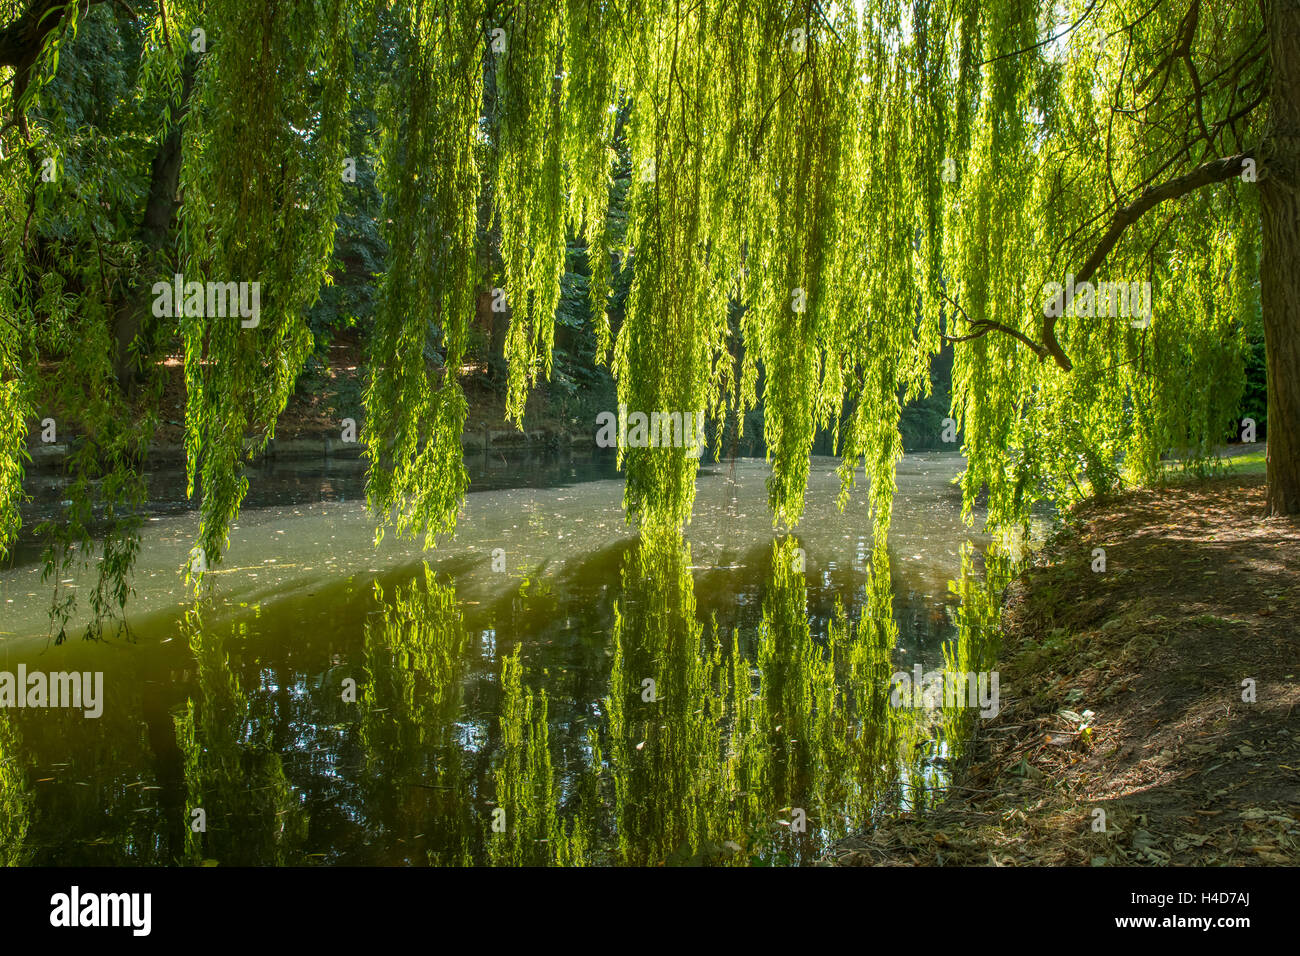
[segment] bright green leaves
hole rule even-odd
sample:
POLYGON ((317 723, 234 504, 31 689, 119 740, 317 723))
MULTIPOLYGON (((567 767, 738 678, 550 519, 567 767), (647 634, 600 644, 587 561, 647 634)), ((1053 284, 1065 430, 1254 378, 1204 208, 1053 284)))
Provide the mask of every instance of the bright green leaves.
POLYGON ((607 361, 611 342, 606 310, 612 283, 607 215, 612 184, 611 168, 617 156, 612 148, 621 96, 615 69, 626 60, 615 5, 568 0, 564 54, 563 156, 568 173, 568 215, 571 228, 580 229, 589 252, 591 275, 589 294, 593 319, 596 324, 598 361, 607 361))
POLYGON ((611 182, 616 106, 626 93, 615 80, 622 44, 615 6, 572 0, 565 5, 548 0, 532 0, 511 6, 498 21, 490 12, 484 23, 489 84, 484 120, 492 200, 492 226, 498 231, 501 266, 499 285, 511 314, 505 349, 508 368, 507 417, 521 427, 528 391, 551 375, 555 319, 569 231, 580 233, 593 253, 590 296, 598 334, 598 354, 603 357, 610 347, 605 310, 611 282, 606 217, 611 182))
MULTIPOLYGON (((714 141, 704 135, 713 119, 720 57, 699 41, 710 12, 706 4, 688 11, 648 4, 640 20, 630 19, 623 27, 631 31, 632 110, 627 130, 632 162, 632 182, 628 196, 628 248, 633 276, 624 321, 615 345, 613 370, 618 383, 618 398, 629 414, 680 413, 689 417, 710 407, 713 366, 727 322, 728 286, 724 264, 734 260, 730 244, 714 224, 711 191, 719 181, 714 141)), ((626 470, 625 506, 629 515, 652 527, 681 526, 690 516, 698 456, 681 445, 619 448, 620 463, 626 470)))
POLYGON ((17 536, 19 528, 19 508, 22 496, 23 462, 27 456, 25 441, 27 435, 26 420, 31 411, 24 398, 21 382, 16 376, 16 370, 4 357, 6 381, 0 382, 0 560, 9 556, 9 545, 17 536))
MULTIPOLYGON (((1148 15, 1079 0, 1046 16, 1042 5, 1024 0, 981 5, 975 58, 984 60, 979 81, 954 100, 952 151, 959 177, 944 197, 944 260, 949 294, 960 306, 947 309, 949 335, 967 334, 975 321, 994 322, 1042 343, 1049 283, 1062 284, 1089 259, 1119 208, 1204 161, 1239 152, 1256 142, 1259 121, 1248 109, 1260 14, 1248 5, 1198 5, 1204 22, 1198 24, 1187 1, 1155 5, 1148 15)), ((1067 502, 1084 494, 1111 492, 1124 479, 1147 483, 1160 477, 1160 456, 1172 454, 1199 470, 1232 431, 1232 416, 1240 398, 1247 328, 1257 321, 1255 186, 1229 180, 1160 204, 1130 223, 1089 281, 1094 288, 1117 283, 1149 288, 1151 314, 1137 317, 1080 296, 1075 309, 1056 320, 1055 333, 1074 368, 1068 374, 1000 330, 956 346, 953 413, 964 429, 969 466, 963 482, 967 509, 987 486, 990 522, 1018 521, 1036 501, 1067 502)), ((953 71, 969 77, 969 67, 953 64, 953 71)))
MULTIPOLYGON (((899 389, 923 379, 925 352, 917 348, 915 254, 908 192, 891 191, 907 136, 903 111, 882 109, 880 86, 889 84, 889 70, 872 59, 851 10, 830 13, 802 4, 700 5, 687 11, 668 4, 643 10, 631 55, 635 83, 629 133, 633 159, 630 244, 635 278, 627 316, 614 351, 621 401, 632 411, 703 408, 720 421, 725 403, 746 409, 762 398, 766 442, 773 465, 768 495, 776 521, 793 525, 802 514, 811 447, 818 428, 838 428, 846 401, 853 410, 843 437, 846 484, 863 459, 872 466, 873 505, 884 519, 899 445, 896 428, 899 389), (740 311, 736 329, 729 322, 732 307, 740 311)), ((695 460, 672 449, 625 449, 628 511, 652 523, 678 524, 690 516, 695 460)))
MULTIPOLYGON (((375 317, 362 437, 370 464, 368 502, 382 524, 432 541, 453 528, 468 485, 460 441, 468 409, 458 378, 483 296, 508 305, 506 416, 520 425, 529 391, 549 375, 567 241, 586 243, 600 356, 610 355, 623 414, 709 416, 719 450, 725 428, 761 402, 775 522, 800 521, 813 441, 825 429, 834 435, 845 493, 865 471, 878 535, 887 530, 901 404, 925 393, 941 332, 960 337, 985 322, 1005 327, 955 347, 953 414, 965 434, 967 510, 986 487, 995 524, 1019 519, 1033 504, 1156 477, 1166 452, 1203 461, 1229 425, 1240 387, 1243 341, 1258 317, 1255 185, 1226 182, 1150 210, 1109 253, 1095 281, 1150 283, 1153 321, 1138 327, 1125 316, 1071 313, 1055 329, 1076 370, 1067 375, 1004 330, 1041 341, 1045 287, 1085 260, 1116 206, 1201 161, 1256 145, 1262 64, 1259 11, 1248 4, 1161 3, 1145 15, 1088 0, 927 0, 829 4, 790 0, 554 0, 346 3, 342 0, 172 0, 151 22, 111 20, 103 4, 80 25, 142 55, 132 118, 97 138, 135 145, 95 148, 67 78, 77 18, 70 6, 29 93, 35 140, 59 169, 59 180, 32 192, 33 159, 12 148, 0 164, 0 276, 0 543, 16 534, 25 423, 40 402, 36 359, 58 358, 64 381, 95 395, 77 409, 98 424, 117 510, 131 501, 136 438, 117 425, 108 355, 121 344, 110 289, 158 281, 126 216, 145 179, 95 171, 155 152, 196 70, 184 125, 179 269, 185 282, 258 284, 256 323, 199 309, 166 318, 149 336, 155 359, 173 331, 184 344, 189 483, 202 494, 200 544, 207 563, 218 561, 247 486, 243 462, 267 443, 312 345, 306 314, 326 281, 340 201, 343 144, 379 138, 380 233, 389 250, 375 317), (615 149, 631 161, 626 234, 608 225, 615 149), (397 67, 354 81, 353 45, 371 44, 397 67), (623 314, 609 315, 612 255, 632 281, 623 314), (377 103, 375 128, 353 128, 351 86, 377 103), (76 261, 42 277, 32 235, 76 261), (78 343, 102 355, 64 357, 78 343)), ((692 511, 697 463, 692 434, 656 447, 620 447, 628 516, 651 528, 680 528, 692 511)), ((126 543, 111 558, 123 574, 132 556, 126 543)))
POLYGON ((365 395, 366 418, 362 436, 370 466, 367 494, 369 507, 401 534, 423 534, 429 547, 441 531, 451 531, 468 484, 460 443, 468 406, 456 376, 464 353, 477 290, 475 227, 480 178, 476 162, 482 90, 480 14, 474 4, 456 5, 437 15, 419 4, 406 10, 402 25, 398 88, 389 91, 380 111, 385 123, 380 184, 385 200, 383 235, 391 251, 389 272, 383 277, 370 350, 371 376, 365 395), (430 322, 443 331, 446 356, 441 366, 432 351, 430 322))
POLYGON ((250 319, 210 314, 210 294, 202 314, 177 315, 185 349, 187 397, 185 438, 191 494, 198 483, 202 492, 200 544, 209 565, 219 559, 248 484, 242 472, 245 455, 265 448, 312 344, 305 313, 318 296, 329 262, 340 195, 343 138, 351 60, 349 28, 353 5, 342 0, 299 3, 230 0, 208 5, 202 26, 208 50, 200 62, 198 84, 184 138, 183 274, 184 282, 258 284, 260 311, 250 319))
POLYGON ((507 416, 521 427, 528 390, 550 374, 556 309, 559 302, 566 233, 566 177, 561 150, 567 144, 563 131, 561 56, 565 37, 564 5, 538 0, 518 4, 509 20, 490 26, 489 54, 494 71, 496 96, 494 157, 494 223, 499 230, 505 300, 512 312, 505 348, 508 370, 507 416))

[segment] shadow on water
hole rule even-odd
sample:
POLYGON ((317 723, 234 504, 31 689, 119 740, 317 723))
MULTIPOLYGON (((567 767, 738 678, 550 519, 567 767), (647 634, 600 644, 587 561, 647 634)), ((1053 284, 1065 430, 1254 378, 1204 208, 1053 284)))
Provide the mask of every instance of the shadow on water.
POLYGON ((104 642, 9 655, 0 666, 106 671, 102 717, 57 708, 0 710, 0 863, 33 865, 173 864, 451 864, 786 865, 812 862, 835 840, 894 810, 923 808, 942 792, 953 747, 969 733, 970 707, 895 707, 890 675, 915 665, 974 673, 992 668, 998 599, 1010 568, 995 552, 960 542, 954 578, 942 594, 908 556, 880 549, 844 561, 820 539, 787 537, 737 544, 724 560, 700 560, 708 545, 673 536, 631 537, 491 576, 503 584, 486 588, 483 552, 452 552, 435 566, 409 555, 372 575, 327 576, 272 601, 201 601, 157 618, 136 644, 104 642))

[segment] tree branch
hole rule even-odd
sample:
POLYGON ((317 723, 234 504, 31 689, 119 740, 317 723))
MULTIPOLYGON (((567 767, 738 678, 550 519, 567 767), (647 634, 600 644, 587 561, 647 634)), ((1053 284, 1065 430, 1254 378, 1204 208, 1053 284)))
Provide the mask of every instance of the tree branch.
POLYGON ((1059 33, 1048 37, 1030 46, 1004 53, 987 60, 982 61, 978 66, 980 67, 1039 49, 1062 38, 1071 33, 1084 22, 1097 6, 1098 0, 1092 0, 1079 18, 1059 33))
POLYGON ((970 341, 983 336, 991 331, 997 331, 1010 336, 1022 342, 1041 358, 1045 358, 1048 353, 1044 346, 1034 341, 1019 331, 1003 324, 990 320, 973 320, 958 303, 949 296, 941 286, 940 293, 947 302, 970 324, 972 331, 968 334, 960 336, 941 335, 945 341, 956 343, 970 341))
MULTIPOLYGON (((21 71, 28 69, 40 55, 46 37, 61 21, 61 12, 66 5, 64 0, 33 0, 18 18, 0 27, 0 66, 9 66, 21 71)), ((90 0, 88 4, 104 2, 106 0, 90 0)))
MULTIPOLYGON (((1254 159, 1254 150, 1249 150, 1242 153, 1204 163, 1188 173, 1156 186, 1149 186, 1132 202, 1116 210, 1112 216, 1108 228, 1091 254, 1074 275, 1074 284, 1085 282, 1092 277, 1122 236, 1125 230, 1151 208, 1167 200, 1178 198, 1203 186, 1227 180, 1240 175, 1247 161, 1254 159)), ((1043 325, 1043 346, 1061 368, 1068 371, 1073 366, 1055 337, 1055 325, 1072 300, 1074 289, 1064 289, 1049 307, 1045 307, 1043 325)))

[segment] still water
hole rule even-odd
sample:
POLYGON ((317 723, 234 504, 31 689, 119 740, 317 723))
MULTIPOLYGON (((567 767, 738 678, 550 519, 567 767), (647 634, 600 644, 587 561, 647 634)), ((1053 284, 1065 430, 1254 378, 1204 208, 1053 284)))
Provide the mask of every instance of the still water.
MULTIPOLYGON (((836 839, 868 825, 875 815, 932 801, 943 786, 945 761, 970 714, 891 707, 888 676, 914 666, 987 670, 1005 562, 959 520, 958 456, 918 454, 902 460, 887 551, 875 551, 861 481, 841 514, 836 460, 814 458, 805 516, 795 534, 777 534, 767 511, 764 462, 749 460, 702 466, 693 521, 682 536, 640 539, 622 521, 622 483, 607 463, 482 463, 453 538, 431 551, 388 537, 376 549, 358 464, 345 461, 256 472, 227 557, 197 602, 180 581, 198 519, 180 506, 159 508, 146 523, 126 638, 51 643, 47 615, 51 591, 31 546, 0 574, 0 670, 103 672, 103 715, 53 708, 0 709, 0 863, 11 865, 475 864, 784 865, 813 862, 836 839)), ((156 500, 178 498, 175 475, 156 477, 156 500)), ((58 499, 53 485, 36 493, 36 509, 58 499)), ((73 577, 60 585, 75 592, 91 579, 73 577)))

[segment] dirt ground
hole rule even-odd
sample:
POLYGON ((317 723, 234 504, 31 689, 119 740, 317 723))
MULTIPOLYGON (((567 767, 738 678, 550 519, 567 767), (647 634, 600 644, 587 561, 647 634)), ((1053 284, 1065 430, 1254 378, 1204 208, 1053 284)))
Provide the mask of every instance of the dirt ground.
POLYGON ((1077 511, 1008 590, 1004 605, 1000 713, 979 725, 947 800, 924 816, 905 815, 838 844, 823 862, 832 865, 1296 865, 1300 858, 1300 520, 1266 517, 1263 478, 1243 476, 1135 492, 1077 511), (1093 571, 1095 548, 1105 549, 1105 571, 1093 571))

